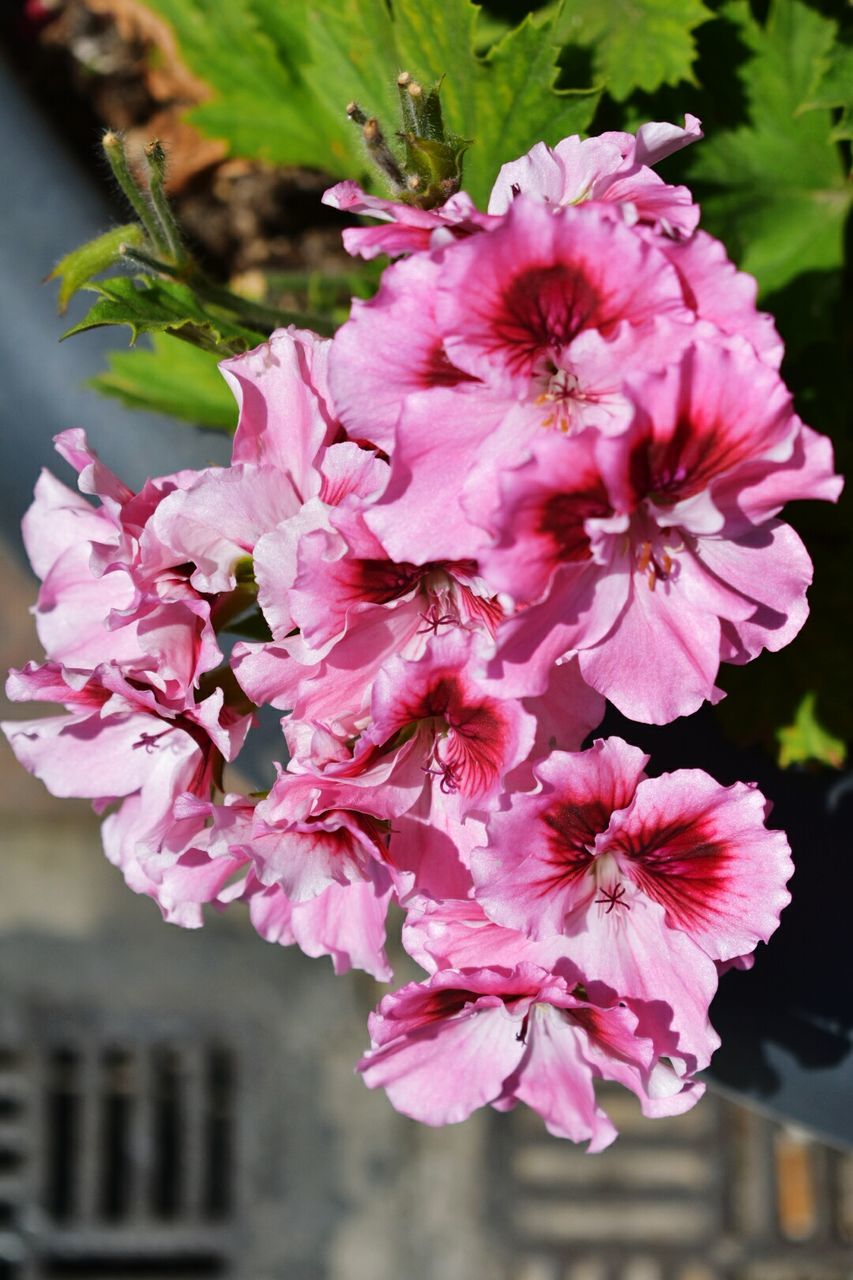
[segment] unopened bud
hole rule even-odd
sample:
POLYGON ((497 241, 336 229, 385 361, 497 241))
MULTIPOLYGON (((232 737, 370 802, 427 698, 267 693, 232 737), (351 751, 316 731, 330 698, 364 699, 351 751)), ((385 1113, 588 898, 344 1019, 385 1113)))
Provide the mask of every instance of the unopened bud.
POLYGON ((149 186, 152 203, 165 239, 169 254, 175 263, 180 264, 186 262, 186 254, 182 242, 180 230, 165 193, 166 167, 166 154, 160 141, 155 139, 146 144, 145 151, 149 172, 149 186))
POLYGON ((167 248, 165 239, 143 191, 130 170, 122 136, 109 129, 103 136, 102 141, 103 150, 117 183, 136 214, 152 244, 161 251, 167 248))
POLYGON ((407 87, 411 81, 411 74, 407 71, 403 71, 398 75, 397 82, 398 86, 402 88, 407 87))
POLYGON ((417 175, 412 174, 408 177, 406 185, 410 190, 415 191, 419 190, 421 188, 422 184, 421 178, 417 175))
POLYGON ((367 121, 367 117, 356 101, 351 101, 346 108, 346 113, 349 119, 359 126, 364 126, 367 121))
POLYGON ((365 121, 363 128, 364 139, 372 158, 377 165, 398 188, 404 186, 404 178, 397 161, 390 149, 385 139, 377 119, 373 116, 365 121))
POLYGON ((159 139, 153 139, 146 144, 145 149, 145 154, 149 164, 165 171, 166 157, 164 149, 159 139))
POLYGON ((421 85, 417 81, 412 81, 407 84, 407 90, 412 98, 418 98, 422 96, 423 90, 421 85))

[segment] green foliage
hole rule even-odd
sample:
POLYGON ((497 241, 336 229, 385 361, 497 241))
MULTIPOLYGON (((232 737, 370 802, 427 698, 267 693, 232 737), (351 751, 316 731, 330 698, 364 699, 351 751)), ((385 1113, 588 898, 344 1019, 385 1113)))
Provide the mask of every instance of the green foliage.
POLYGON ((701 0, 682 0, 676 5, 670 0, 568 0, 558 30, 560 42, 592 47, 595 73, 616 101, 623 101, 636 89, 651 92, 663 85, 693 80, 692 65, 697 54, 693 30, 713 15, 701 0))
MULTIPOLYGON (((552 143, 587 126, 599 98, 596 90, 556 90, 560 5, 540 15, 530 15, 491 45, 485 58, 475 52, 485 43, 478 33, 479 8, 468 0, 446 0, 439 5, 407 0, 343 0, 233 0, 225 7, 212 0, 145 0, 171 24, 186 63, 213 91, 212 99, 194 110, 191 118, 206 133, 225 139, 235 154, 275 163, 320 168, 335 176, 369 180, 367 159, 359 132, 344 115, 347 102, 355 101, 390 127, 398 118, 396 76, 405 68, 425 83, 442 80, 442 106, 448 131, 472 142, 465 164, 464 186, 478 200, 485 200, 500 164, 524 152, 540 138, 552 143)), ((500 28, 490 22, 486 44, 500 28)))
POLYGON ((217 368, 218 354, 200 349, 163 332, 151 334, 151 348, 137 347, 129 351, 112 353, 109 358, 109 370, 91 379, 89 384, 103 394, 117 398, 131 407, 165 414, 196 425, 233 432, 236 426, 237 408, 234 396, 217 368))
POLYGON ((135 223, 116 227, 65 255, 45 279, 49 280, 59 279, 60 283, 58 294, 58 309, 60 314, 65 314, 71 297, 96 276, 116 265, 121 260, 120 249, 121 244, 140 245, 145 237, 139 224, 135 223))
POLYGON ((829 144, 833 122, 828 109, 800 110, 812 86, 816 68, 828 58, 835 35, 835 24, 799 0, 772 0, 765 27, 754 21, 747 0, 733 0, 721 12, 736 28, 750 55, 736 70, 748 105, 749 124, 712 135, 696 148, 690 173, 708 191, 703 201, 704 224, 724 241, 740 266, 757 277, 763 293, 777 290, 802 273, 837 268, 843 261, 843 230, 851 199, 838 149, 829 144))
POLYGON ((847 753, 845 743, 824 729, 816 717, 816 695, 811 691, 804 697, 797 710, 793 723, 779 729, 776 735, 779 746, 779 765, 784 768, 793 764, 818 762, 840 769, 845 762, 847 753))
POLYGON ((816 59, 815 71, 812 83, 800 108, 800 112, 818 109, 838 109, 839 117, 830 134, 830 141, 853 140, 853 33, 847 31, 841 41, 836 43, 822 56, 816 59))
POLYGON ((268 335, 260 330, 254 330, 237 323, 222 309, 202 304, 194 290, 182 282, 159 279, 117 277, 97 283, 86 285, 86 289, 97 294, 98 299, 83 320, 68 330, 64 337, 106 325, 127 325, 131 330, 131 342, 135 342, 139 334, 172 331, 219 355, 245 350, 265 340, 268 335))

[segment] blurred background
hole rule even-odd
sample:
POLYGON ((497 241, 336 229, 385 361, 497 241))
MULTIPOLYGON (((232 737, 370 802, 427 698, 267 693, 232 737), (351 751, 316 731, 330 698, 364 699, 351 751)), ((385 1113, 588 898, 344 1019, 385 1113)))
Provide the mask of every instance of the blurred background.
MULTIPOLYGON (((824 860, 774 964, 771 947, 753 975, 735 975, 713 1017, 729 1037, 707 1100, 684 1117, 646 1123, 623 1092, 604 1099, 622 1134, 615 1148, 595 1158, 549 1136, 533 1114, 481 1112, 461 1126, 432 1131, 400 1117, 352 1074, 366 1041, 365 1018, 381 992, 366 975, 332 976, 330 964, 262 943, 239 915, 215 918, 195 934, 164 925, 153 902, 133 896, 100 853, 98 824, 85 802, 55 801, 16 764, 4 740, 0 746, 0 825, 4 856, 0 916, 0 1279, 238 1276, 242 1280, 781 1280, 851 1280, 853 1267, 853 1090, 850 1068, 849 895, 849 777, 808 759, 780 785, 794 800, 788 821, 824 860)), ((131 146, 158 135, 168 148, 174 206, 199 258, 212 273, 253 297, 305 301, 340 320, 351 292, 371 289, 340 248, 340 217, 318 203, 328 177, 243 154, 187 122, 187 110, 207 97, 165 17, 170 5, 123 0, 5 0, 0 15, 0 261, 4 292, 0 322, 0 569, 3 585, 0 667, 19 666, 39 652, 28 610, 37 595, 16 532, 40 466, 55 466, 50 437, 65 427, 83 425, 104 457, 129 483, 181 466, 227 461, 230 443, 224 431, 176 429, 170 417, 134 410, 140 391, 122 363, 126 333, 98 329, 59 345, 58 338, 86 309, 77 298, 60 320, 53 287, 37 284, 63 254, 127 216, 109 183, 97 142, 104 125, 125 131, 131 146), (111 399, 84 387, 94 377, 111 399)), ((680 764, 711 751, 718 775, 769 777, 775 720, 762 727, 750 713, 749 769, 732 752, 716 720, 702 720, 691 743, 672 742, 680 764)), ((812 308, 822 327, 793 353, 828 361, 837 299, 821 270, 811 292, 799 277, 787 307, 812 308)), ((691 100, 661 116, 640 90, 633 99, 603 98, 603 128, 620 112, 679 119, 691 100)), ((485 16, 498 33, 529 6, 494 5, 485 16)), ((229 403, 214 394, 206 426, 228 427, 229 403)), ((699 24, 700 54, 720 38, 699 24)), ((841 721, 826 731, 837 752, 845 737, 841 721)), ((394 970, 407 981, 407 957, 397 954, 394 970)), ((563 59, 578 74, 582 48, 563 59)), ((762 682, 759 705, 773 701, 762 682)))

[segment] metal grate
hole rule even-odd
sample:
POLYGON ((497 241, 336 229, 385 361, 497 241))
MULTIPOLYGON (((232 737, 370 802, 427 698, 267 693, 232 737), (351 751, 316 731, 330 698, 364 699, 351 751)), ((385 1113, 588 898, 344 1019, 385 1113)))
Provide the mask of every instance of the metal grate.
POLYGON ((219 1027, 133 1020, 127 1026, 100 1027, 90 1012, 41 1010, 25 1040, 0 1049, 0 1280, 41 1280, 62 1276, 112 1280, 135 1277, 202 1277, 231 1275, 237 1248, 242 1197, 239 1179, 241 1059, 235 1042, 224 1040, 219 1027))
POLYGON ((853 1156, 832 1151, 804 1135, 711 1095, 685 1116, 645 1122, 628 1094, 601 1090, 602 1101, 622 1132, 616 1147, 594 1157, 549 1137, 529 1111, 501 1117, 491 1127, 492 1220, 502 1227, 512 1280, 849 1280, 853 1270, 853 1156))

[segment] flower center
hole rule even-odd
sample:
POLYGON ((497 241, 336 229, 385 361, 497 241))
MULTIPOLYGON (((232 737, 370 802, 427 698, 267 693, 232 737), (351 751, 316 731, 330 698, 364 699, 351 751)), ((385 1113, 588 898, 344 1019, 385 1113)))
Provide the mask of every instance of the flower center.
POLYGON ((618 863, 611 853, 603 853, 593 859, 590 870, 595 879, 598 895, 593 901, 602 908, 601 914, 608 915, 618 908, 630 909, 630 904, 627 900, 625 887, 618 863))
POLYGON ((444 794, 455 794, 459 789, 459 771, 455 765, 441 759, 438 753, 438 742, 436 742, 427 758, 427 764, 421 767, 425 774, 440 778, 439 789, 444 794))
POLYGON ((636 571, 645 578, 649 591, 654 591, 659 583, 666 583, 677 579, 679 567, 677 557, 678 553, 684 550, 684 542, 679 530, 675 528, 660 529, 648 518, 638 520, 635 516, 632 541, 636 571))
POLYGON ((537 380, 545 388, 534 398, 534 404, 548 408, 541 424, 544 428, 557 430, 564 434, 569 434, 577 417, 578 404, 587 399, 581 389, 580 382, 575 374, 566 369, 554 367, 549 361, 545 371, 537 380))

